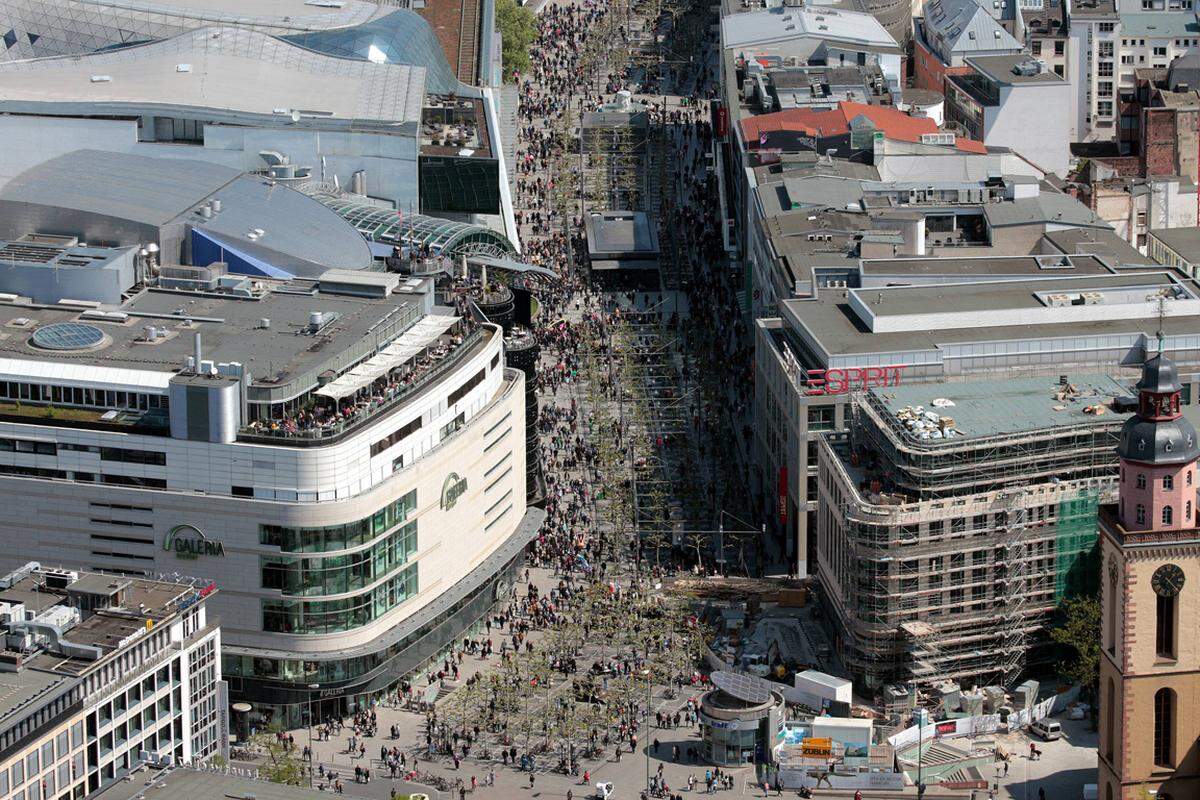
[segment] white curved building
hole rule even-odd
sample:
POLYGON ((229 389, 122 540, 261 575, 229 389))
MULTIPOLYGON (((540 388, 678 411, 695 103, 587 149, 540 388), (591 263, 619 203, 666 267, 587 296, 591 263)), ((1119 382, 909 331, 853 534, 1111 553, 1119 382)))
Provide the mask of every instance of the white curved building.
POLYGON ((0 488, 11 507, 0 526, 0 570, 30 561, 134 575, 187 575, 213 581, 222 591, 209 602, 223 629, 224 669, 232 700, 249 700, 264 718, 297 726, 312 702, 319 714, 344 713, 422 665, 489 609, 510 581, 543 513, 526 507, 525 394, 522 372, 506 368, 500 328, 472 323, 432 304, 431 284, 379 273, 332 271, 318 281, 264 282, 177 266, 117 308, 92 310, 75 305, 36 306, 0 299, 0 328, 8 334, 0 350, 0 488))

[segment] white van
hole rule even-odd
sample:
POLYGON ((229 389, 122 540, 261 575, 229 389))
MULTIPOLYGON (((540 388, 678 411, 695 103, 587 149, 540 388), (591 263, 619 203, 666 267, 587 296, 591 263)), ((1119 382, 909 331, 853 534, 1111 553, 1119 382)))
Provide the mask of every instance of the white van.
POLYGON ((1035 734, 1045 741, 1049 741, 1061 739, 1062 735, 1061 727, 1058 722, 1048 719, 1034 721, 1030 726, 1030 730, 1035 734))

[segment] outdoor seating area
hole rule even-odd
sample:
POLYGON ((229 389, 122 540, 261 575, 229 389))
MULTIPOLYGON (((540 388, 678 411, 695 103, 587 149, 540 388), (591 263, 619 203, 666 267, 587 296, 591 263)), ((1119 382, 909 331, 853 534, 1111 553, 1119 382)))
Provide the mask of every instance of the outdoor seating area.
POLYGON ((243 430, 247 435, 320 439, 336 435, 380 413, 425 384, 457 360, 457 355, 467 350, 482 336, 480 327, 469 317, 429 315, 420 320, 402 335, 371 357, 340 376, 310 393, 307 404, 296 412, 276 418, 254 420, 243 430))

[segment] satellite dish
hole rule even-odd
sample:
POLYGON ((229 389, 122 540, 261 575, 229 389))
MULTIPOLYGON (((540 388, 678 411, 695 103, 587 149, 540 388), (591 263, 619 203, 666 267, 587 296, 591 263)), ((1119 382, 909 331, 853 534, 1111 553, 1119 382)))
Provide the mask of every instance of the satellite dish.
POLYGON ((293 109, 291 112, 291 121, 294 123, 298 123, 301 118, 300 111, 293 109))

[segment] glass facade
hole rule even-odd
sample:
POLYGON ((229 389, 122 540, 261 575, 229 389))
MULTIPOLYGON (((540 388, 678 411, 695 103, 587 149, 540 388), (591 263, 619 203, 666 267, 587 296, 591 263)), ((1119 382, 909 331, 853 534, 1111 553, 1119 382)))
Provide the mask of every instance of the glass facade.
POLYGON ((324 552, 350 549, 369 542, 393 527, 406 521, 408 516, 416 507, 416 491, 413 490, 368 517, 352 522, 329 526, 309 528, 298 528, 265 524, 260 526, 260 544, 279 547, 283 553, 301 553, 324 552))
POLYGON ((316 198, 347 220, 369 241, 429 249, 433 254, 456 255, 460 252, 475 252, 480 249, 490 249, 498 253, 515 255, 515 249, 504 235, 483 226, 415 214, 401 214, 395 210, 338 197, 318 196, 316 198))
POLYGON ((414 563, 371 589, 350 597, 326 600, 295 600, 287 599, 262 601, 263 631, 296 634, 323 634, 351 630, 374 621, 416 594, 418 583, 418 565, 414 563))
POLYGON ((499 190, 499 164, 495 159, 472 157, 434 157, 422 155, 419 160, 420 206, 422 213, 458 213, 501 214, 501 202, 499 190))
POLYGON ((395 530, 385 538, 362 550, 329 556, 270 555, 261 557, 262 587, 270 589, 278 589, 288 596, 325 596, 342 594, 364 588, 389 575, 394 569, 407 562, 417 550, 417 524, 414 520, 395 530))
POLYGON ((470 94, 472 90, 457 80, 431 27, 419 14, 406 9, 398 9, 392 13, 372 21, 352 27, 287 35, 280 38, 297 45, 327 55, 379 63, 405 64, 426 68, 426 91, 444 94, 470 94))

